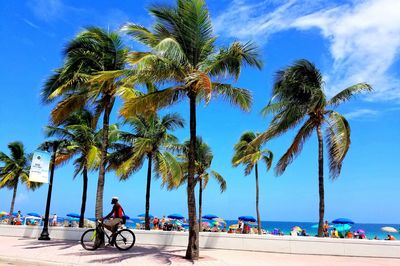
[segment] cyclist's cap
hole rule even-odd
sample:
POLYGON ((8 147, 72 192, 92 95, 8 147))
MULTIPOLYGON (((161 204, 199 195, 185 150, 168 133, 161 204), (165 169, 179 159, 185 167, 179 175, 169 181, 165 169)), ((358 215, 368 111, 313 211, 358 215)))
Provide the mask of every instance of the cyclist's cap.
POLYGON ((113 197, 112 198, 112 199, 119 200, 119 198, 115 196, 113 197))

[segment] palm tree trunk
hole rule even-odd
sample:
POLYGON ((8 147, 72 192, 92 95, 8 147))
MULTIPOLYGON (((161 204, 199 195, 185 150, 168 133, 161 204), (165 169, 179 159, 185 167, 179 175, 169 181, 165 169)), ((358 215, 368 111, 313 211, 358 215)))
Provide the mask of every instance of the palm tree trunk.
POLYGON ((188 214, 189 222, 189 235, 188 244, 186 252, 186 259, 195 260, 199 259, 199 228, 196 220, 196 209, 195 194, 194 189, 196 184, 194 179, 195 171, 195 167, 196 131, 196 94, 193 92, 189 92, 190 112, 190 141, 188 159, 189 157, 188 168, 187 191, 188 214))
POLYGON ((318 166, 319 172, 318 170, 319 178, 319 215, 318 236, 323 238, 324 234, 323 230, 324 216, 324 186, 323 165, 323 139, 322 135, 321 126, 319 125, 317 126, 318 146, 318 166))
MULTIPOLYGON (((109 123, 110 114, 113 106, 114 99, 111 98, 111 96, 106 96, 104 109, 103 122, 103 126, 102 130, 103 130, 102 138, 101 155, 98 180, 96 198, 96 202, 95 213, 96 219, 101 220, 103 217, 103 198, 105 179, 105 174, 107 151, 108 147, 109 123)), ((104 236, 102 233, 98 233, 96 238, 97 244, 102 246, 104 243, 104 236)))
POLYGON ((259 190, 258 173, 258 165, 256 162, 255 166, 255 170, 256 184, 256 206, 257 220, 257 224, 258 234, 261 234, 261 222, 259 208, 259 190))
POLYGON ((14 212, 14 208, 15 202, 17 191, 19 179, 17 177, 17 181, 16 179, 13 190, 13 194, 11 203, 9 215, 10 215, 10 219, 9 223, 11 224, 12 223, 13 217, 12 213, 14 212))
POLYGON ((147 179, 146 194, 145 213, 145 230, 150 230, 150 219, 149 215, 150 203, 150 192, 151 180, 152 162, 152 153, 148 154, 148 164, 147 179))
POLYGON ((87 167, 86 164, 83 167, 83 173, 82 171, 83 181, 83 188, 82 195, 81 210, 80 214, 79 227, 82 228, 84 227, 84 217, 86 206, 87 195, 88 179, 87 167))
POLYGON ((201 227, 202 219, 202 190, 203 192, 202 183, 202 178, 200 178, 199 181, 199 232, 201 231, 202 225, 201 227))

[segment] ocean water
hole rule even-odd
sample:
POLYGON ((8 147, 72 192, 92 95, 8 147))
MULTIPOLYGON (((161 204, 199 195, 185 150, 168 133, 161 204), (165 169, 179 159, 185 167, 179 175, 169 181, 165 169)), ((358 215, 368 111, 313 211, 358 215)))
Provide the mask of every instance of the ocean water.
MULTIPOLYGON (((292 227, 297 226, 301 228, 306 230, 308 235, 312 236, 317 235, 317 228, 313 228, 311 227, 317 223, 305 222, 295 222, 273 221, 262 221, 262 228, 270 232, 271 232, 276 228, 280 229, 285 235, 289 235, 292 227)), ((400 224, 369 224, 357 223, 352 226, 351 231, 355 231, 361 229, 365 231, 367 239, 372 239, 376 236, 380 239, 386 238, 388 233, 381 231, 381 228, 385 226, 390 226, 400 230, 400 224)), ((136 224, 141 221, 137 219, 133 219, 129 221, 128 220, 126 226, 130 228, 135 228, 136 224)), ((226 220, 227 224, 227 228, 233 224, 237 224, 238 220, 226 220)), ((390 233, 395 236, 397 240, 400 240, 400 233, 390 233)))

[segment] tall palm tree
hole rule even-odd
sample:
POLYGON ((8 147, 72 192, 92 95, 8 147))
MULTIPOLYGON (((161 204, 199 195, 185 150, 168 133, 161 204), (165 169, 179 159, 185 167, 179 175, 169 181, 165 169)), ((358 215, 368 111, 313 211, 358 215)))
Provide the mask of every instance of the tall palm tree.
POLYGON ((93 115, 90 111, 84 109, 73 113, 57 126, 47 126, 46 131, 47 137, 57 137, 66 140, 68 144, 66 146, 63 154, 59 154, 56 158, 56 164, 65 163, 73 158, 76 158, 73 163, 75 167, 74 178, 81 173, 83 180, 83 185, 79 227, 84 227, 84 217, 86 206, 88 179, 88 171, 92 170, 98 167, 100 160, 100 149, 101 139, 100 132, 96 132, 96 126, 93 115))
POLYGON ((323 237, 324 205, 324 154, 323 149, 324 145, 322 129, 325 128, 325 135, 329 164, 330 178, 334 180, 340 175, 343 161, 350 147, 350 126, 347 120, 341 114, 333 109, 340 104, 347 101, 356 94, 366 91, 372 91, 371 86, 366 83, 359 83, 343 90, 328 100, 324 91, 324 84, 322 75, 315 65, 305 59, 296 61, 292 66, 277 72, 273 90, 273 95, 271 101, 263 110, 264 114, 272 113, 274 116, 268 130, 259 136, 259 137, 253 144, 261 142, 282 134, 296 126, 302 125, 294 138, 293 142, 285 153, 278 162, 275 170, 277 175, 281 175, 287 167, 301 151, 304 143, 311 136, 314 131, 317 133, 318 145, 318 166, 319 198, 319 219, 318 236, 323 237))
POLYGON ((29 172, 31 159, 29 154, 26 154, 23 143, 18 141, 7 144, 10 151, 10 156, 0 151, 0 162, 3 164, 0 168, 0 188, 6 187, 13 190, 12 201, 11 200, 10 213, 11 218, 14 211, 15 200, 19 183, 25 185, 28 189, 33 190, 39 187, 42 183, 30 182, 29 179, 29 172))
POLYGON ((147 174, 146 196, 145 211, 145 229, 150 231, 150 219, 149 215, 150 207, 150 192, 152 173, 152 167, 156 177, 162 177, 163 180, 180 180, 182 173, 179 165, 175 158, 171 153, 167 151, 168 147, 177 142, 177 138, 168 132, 184 126, 184 120, 177 114, 168 114, 160 118, 156 114, 148 116, 143 116, 139 115, 134 117, 127 118, 125 122, 132 128, 132 132, 119 132, 119 137, 122 143, 113 145, 115 151, 109 156, 109 168, 115 170, 117 175, 123 180, 128 178, 135 172, 140 170, 146 158, 148 163, 147 174))
POLYGON ((239 165, 245 165, 245 175, 249 175, 255 168, 256 194, 256 202, 257 224, 258 234, 261 234, 261 220, 259 210, 259 190, 258 161, 263 160, 266 165, 267 171, 269 170, 272 164, 273 158, 273 154, 270 150, 266 149, 262 149, 261 145, 251 145, 252 141, 254 141, 259 134, 251 132, 246 132, 241 135, 238 143, 234 146, 234 154, 232 159, 232 163, 235 168, 239 165))
MULTIPOLYGON (((199 214, 198 216, 199 230, 201 230, 202 218, 202 210, 203 192, 207 185, 211 176, 219 183, 221 194, 225 191, 227 187, 226 181, 222 175, 217 172, 213 170, 209 170, 213 159, 212 149, 203 141, 201 137, 197 136, 196 141, 196 146, 195 181, 199 186, 199 214)), ((173 189, 178 187, 186 183, 188 176, 188 156, 190 144, 189 140, 182 143, 184 144, 175 145, 174 149, 178 152, 178 156, 181 160, 181 167, 184 173, 179 183, 177 183, 173 179, 171 183, 168 179, 167 185, 168 189, 173 189)))
POLYGON ((87 104, 94 106, 96 120, 103 113, 102 126, 102 138, 100 163, 96 197, 96 206, 95 215, 97 219, 101 219, 103 215, 103 197, 107 151, 109 143, 108 140, 110 116, 115 100, 116 95, 132 92, 132 88, 125 88, 120 85, 118 77, 112 74, 124 70, 128 49, 123 44, 119 35, 115 32, 109 32, 97 27, 88 27, 81 32, 72 40, 67 45, 64 52, 64 63, 62 67, 56 70, 54 74, 47 80, 42 91, 43 101, 47 104, 59 99, 59 101, 51 113, 52 121, 56 124, 60 123, 72 112, 82 108, 87 104))
POLYGON ((239 106, 244 110, 250 110, 251 96, 247 90, 237 88, 227 83, 216 82, 229 78, 238 79, 243 65, 255 66, 261 69, 261 63, 255 46, 251 43, 243 43, 235 42, 227 47, 216 47, 216 37, 213 33, 211 20, 204 0, 177 0, 175 6, 154 6, 149 9, 150 14, 156 21, 151 31, 143 26, 131 23, 124 25, 123 30, 139 42, 149 47, 151 50, 147 52, 136 52, 129 55, 128 60, 133 66, 125 81, 127 84, 134 83, 143 83, 147 81, 160 82, 164 84, 172 84, 172 86, 137 98, 127 98, 121 111, 121 115, 128 116, 169 106, 187 97, 189 101, 190 117, 190 143, 187 188, 187 198, 189 222, 189 239, 186 254, 186 259, 199 259, 199 248, 198 229, 196 215, 196 206, 194 190, 196 185, 195 177, 196 121, 196 101, 202 99, 206 102, 210 100, 213 93, 221 95, 231 103, 239 106))

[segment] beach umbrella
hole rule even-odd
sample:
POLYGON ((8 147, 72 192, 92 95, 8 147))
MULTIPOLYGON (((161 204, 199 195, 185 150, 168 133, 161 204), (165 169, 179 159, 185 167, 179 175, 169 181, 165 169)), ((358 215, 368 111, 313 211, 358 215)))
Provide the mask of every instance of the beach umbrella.
POLYGON ((399 231, 393 227, 385 226, 387 227, 382 227, 381 230, 385 232, 395 233, 399 231))
POLYGON ((347 231, 351 229, 351 225, 347 224, 336 224, 332 227, 336 228, 336 230, 340 232, 347 231))
POLYGON ((218 218, 211 219, 214 221, 218 221, 218 222, 226 224, 226 221, 221 218, 218 217, 218 218))
POLYGON ((358 229, 356 232, 359 234, 365 234, 365 231, 362 229, 358 229))
POLYGON ((333 220, 332 223, 335 224, 354 224, 354 223, 351 219, 345 218, 340 218, 333 220))
POLYGON ((28 216, 40 217, 38 218, 42 217, 38 214, 34 212, 27 213, 28 216))
POLYGON ((80 218, 80 215, 75 213, 69 213, 65 215, 68 217, 75 218, 80 218))
POLYGON ((127 220, 131 219, 130 218, 128 215, 123 215, 123 219, 124 218, 127 220))
MULTIPOLYGON (((140 213, 137 217, 140 219, 145 219, 145 215, 143 212, 141 215, 140 213)), ((149 213, 149 218, 151 219, 155 218, 150 214, 149 213)))
POLYGON ((0 213, 0 217, 3 216, 8 216, 10 215, 6 212, 5 211, 1 211, 0 213))
POLYGON ((213 214, 208 214, 201 217, 204 219, 211 220, 219 217, 213 214))
POLYGON ((293 226, 295 227, 292 227, 291 231, 298 231, 298 232, 303 230, 298 226, 293 226))
POLYGON ((179 220, 184 219, 184 216, 180 214, 178 214, 174 213, 176 214, 171 214, 167 216, 168 218, 173 219, 178 219, 179 220))
MULTIPOLYGON (((315 224, 310 227, 312 228, 318 228, 319 226, 319 224, 315 224)), ((332 225, 328 225, 329 228, 332 228, 334 226, 332 225)))
POLYGON ((171 221, 171 223, 176 225, 181 226, 183 224, 182 221, 178 220, 175 220, 171 221))
POLYGON ((239 225, 237 224, 233 224, 229 226, 229 229, 237 230, 239 227, 239 225))
POLYGON ((219 226, 222 224, 217 221, 212 221, 211 224, 213 226, 219 226))
POLYGON ((246 222, 256 222, 256 219, 254 217, 250 216, 242 216, 238 217, 238 219, 246 222))
POLYGON ((203 224, 201 225, 206 226, 210 226, 210 222, 206 221, 205 221, 201 223, 203 224))

